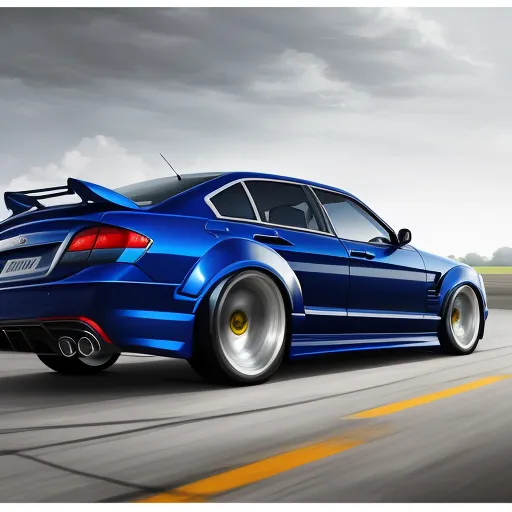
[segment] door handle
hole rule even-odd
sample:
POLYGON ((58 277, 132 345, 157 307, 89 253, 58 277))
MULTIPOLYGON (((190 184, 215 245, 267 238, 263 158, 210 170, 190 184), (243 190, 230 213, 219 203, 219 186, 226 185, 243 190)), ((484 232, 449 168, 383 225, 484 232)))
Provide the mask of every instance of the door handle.
POLYGON ((362 258, 366 259, 371 260, 375 258, 375 254, 368 251, 364 251, 352 250, 350 252, 350 256, 357 258, 362 258))
POLYGON ((278 235, 256 234, 253 236, 254 240, 270 245, 292 246, 293 244, 287 240, 278 235))

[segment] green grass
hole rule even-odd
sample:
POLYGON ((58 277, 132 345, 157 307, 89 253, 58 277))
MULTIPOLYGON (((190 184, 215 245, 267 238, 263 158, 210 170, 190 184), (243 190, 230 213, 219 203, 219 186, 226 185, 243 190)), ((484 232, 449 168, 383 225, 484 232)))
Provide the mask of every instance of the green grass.
POLYGON ((476 265, 475 270, 481 274, 512 274, 512 266, 502 266, 504 267, 496 266, 477 266, 476 265))

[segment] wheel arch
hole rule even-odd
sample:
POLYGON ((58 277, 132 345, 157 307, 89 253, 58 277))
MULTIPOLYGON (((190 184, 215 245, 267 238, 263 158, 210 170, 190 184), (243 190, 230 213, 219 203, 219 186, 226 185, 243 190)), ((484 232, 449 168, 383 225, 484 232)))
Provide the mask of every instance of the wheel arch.
POLYGON ((441 306, 439 316, 444 319, 449 303, 457 289, 465 285, 469 286, 475 293, 479 304, 480 314, 480 321, 478 339, 482 338, 484 334, 485 326, 486 297, 484 292, 482 291, 478 273, 469 267, 462 266, 458 266, 453 268, 445 274, 440 285, 439 295, 441 306))
MULTIPOLYGON (((292 335, 292 303, 290 295, 283 282, 275 274, 266 268, 255 266, 247 266, 231 272, 223 276, 213 284, 204 295, 200 298, 196 304, 197 311, 206 311, 211 297, 224 282, 226 284, 231 278, 243 272, 252 270, 263 273, 272 280, 277 287, 282 297, 285 310, 285 319, 286 323, 285 336, 285 358, 288 358, 291 345, 292 335)), ((200 321, 201 317, 204 319, 203 315, 196 315, 196 322, 200 321)))
POLYGON ((176 295, 184 296, 195 300, 194 314, 206 297, 224 280, 235 274, 244 270, 257 270, 265 273, 272 277, 280 289, 288 304, 290 315, 294 313, 304 314, 304 305, 300 283, 295 273, 285 259, 272 249, 258 242, 247 239, 232 238, 220 241, 198 260, 186 277, 183 283, 176 291, 176 295))
POLYGON ((286 313, 285 359, 288 359, 292 336, 292 314, 304 314, 304 306, 301 287, 298 278, 285 259, 272 249, 256 241, 232 238, 221 241, 217 244, 201 258, 191 270, 175 294, 195 299, 194 312, 196 319, 194 330, 194 344, 195 346, 200 321, 206 308, 211 295, 219 285, 238 273, 248 270, 254 270, 264 273, 272 279, 282 295, 286 313))

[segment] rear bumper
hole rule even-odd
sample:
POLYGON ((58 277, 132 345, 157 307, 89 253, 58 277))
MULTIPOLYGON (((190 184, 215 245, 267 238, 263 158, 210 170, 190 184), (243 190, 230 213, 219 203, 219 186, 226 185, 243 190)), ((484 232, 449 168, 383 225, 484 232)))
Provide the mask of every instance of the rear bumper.
POLYGON ((112 344, 101 328, 92 320, 83 317, 79 318, 64 318, 13 320, 0 322, 0 351, 27 352, 45 355, 60 354, 58 340, 64 336, 70 337, 76 341, 87 333, 97 340, 103 353, 119 353, 119 348, 112 344))
POLYGON ((0 290, 0 350, 29 351, 39 353, 58 353, 54 332, 56 327, 70 322, 77 327, 81 322, 98 336, 106 350, 117 352, 133 352, 182 358, 188 358, 191 354, 194 323, 194 301, 176 299, 174 295, 177 286, 150 282, 146 281, 127 281, 65 282, 27 286, 0 290))

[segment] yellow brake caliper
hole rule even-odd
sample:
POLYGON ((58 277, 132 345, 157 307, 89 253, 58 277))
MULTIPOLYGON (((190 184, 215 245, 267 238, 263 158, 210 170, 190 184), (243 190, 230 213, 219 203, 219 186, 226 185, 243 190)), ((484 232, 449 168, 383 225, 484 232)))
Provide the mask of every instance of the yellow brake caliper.
POLYGON ((236 335, 241 335, 245 333, 248 327, 248 318, 244 311, 237 311, 232 314, 230 321, 230 327, 232 332, 236 335))
POLYGON ((460 319, 460 310, 456 308, 454 308, 451 316, 452 325, 457 323, 460 319))

